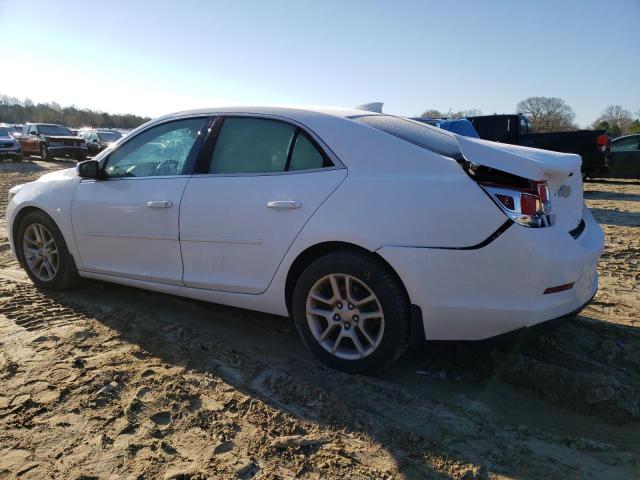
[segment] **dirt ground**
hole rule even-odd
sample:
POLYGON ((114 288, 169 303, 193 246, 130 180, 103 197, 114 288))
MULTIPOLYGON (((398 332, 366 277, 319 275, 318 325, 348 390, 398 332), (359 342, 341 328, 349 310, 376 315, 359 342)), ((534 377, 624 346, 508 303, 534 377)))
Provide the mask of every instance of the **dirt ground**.
MULTIPOLYGON (((586 201, 606 231, 607 247, 600 263, 601 286, 594 303, 575 318, 500 339, 481 343, 432 342, 376 376, 348 376, 320 366, 305 350, 287 319, 91 281, 70 292, 49 294, 36 290, 10 255, 3 218, 0 223, 0 478, 104 479, 291 479, 558 478, 567 479, 640 478, 640 183, 595 181, 586 183, 586 201)), ((72 163, 29 161, 18 164, 0 161, 0 210, 4 218, 8 187, 72 163)))

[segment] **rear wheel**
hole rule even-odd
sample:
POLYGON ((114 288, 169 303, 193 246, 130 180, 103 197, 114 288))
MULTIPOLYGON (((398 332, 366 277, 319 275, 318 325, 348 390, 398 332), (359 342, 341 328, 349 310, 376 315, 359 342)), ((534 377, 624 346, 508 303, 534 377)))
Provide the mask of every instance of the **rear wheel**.
POLYGON ((15 162, 19 162, 23 161, 24 158, 22 154, 18 155, 16 155, 12 157, 12 160, 15 162))
POLYGON ((305 344, 320 361, 330 367, 352 373, 372 371, 389 365, 405 351, 409 343, 410 325, 410 305, 404 289, 395 275, 381 262, 368 255, 354 252, 336 252, 320 258, 304 270, 295 287, 293 298, 293 315, 296 326, 305 344))
POLYGON ((33 282, 40 288, 48 290, 60 290, 71 286, 78 280, 78 275, 74 260, 68 251, 65 241, 60 231, 51 218, 42 211, 34 211, 29 213, 21 220, 15 240, 16 251, 20 262, 33 282))

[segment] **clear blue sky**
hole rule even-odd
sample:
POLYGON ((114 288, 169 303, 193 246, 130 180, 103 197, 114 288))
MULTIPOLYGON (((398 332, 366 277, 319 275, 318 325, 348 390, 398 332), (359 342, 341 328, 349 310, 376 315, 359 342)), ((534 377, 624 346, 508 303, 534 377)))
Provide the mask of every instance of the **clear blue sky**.
POLYGON ((477 108, 486 113, 514 112, 517 102, 529 96, 559 96, 575 109, 577 122, 583 126, 592 122, 607 105, 618 104, 636 113, 640 108, 640 0, 574 1, 318 1, 95 1, 0 0, 0 93, 103 110, 114 113, 135 113, 153 116, 185 108, 234 104, 315 104, 349 106, 371 101, 385 101, 385 112, 414 116, 431 107, 444 111, 477 108))

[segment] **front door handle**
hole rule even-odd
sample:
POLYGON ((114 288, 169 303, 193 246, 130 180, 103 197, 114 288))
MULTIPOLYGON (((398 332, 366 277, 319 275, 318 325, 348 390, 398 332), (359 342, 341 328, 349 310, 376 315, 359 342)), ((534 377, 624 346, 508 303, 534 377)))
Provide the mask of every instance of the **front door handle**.
POLYGON ((301 207, 301 202, 292 200, 288 200, 286 201, 271 201, 267 203, 267 208, 284 209, 296 209, 301 207))
POLYGON ((173 206, 173 202, 165 200, 159 200, 157 201, 148 201, 146 204, 147 207, 152 208, 158 209, 159 208, 170 208, 173 206))

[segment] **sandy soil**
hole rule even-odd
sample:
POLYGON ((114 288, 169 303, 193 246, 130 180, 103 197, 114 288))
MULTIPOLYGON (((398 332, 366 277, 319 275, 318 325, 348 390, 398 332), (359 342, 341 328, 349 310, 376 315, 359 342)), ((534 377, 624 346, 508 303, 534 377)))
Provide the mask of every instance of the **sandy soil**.
MULTIPOLYGON (((320 366, 301 346, 290 320, 91 281, 68 293, 46 294, 35 289, 10 255, 3 222, 0 226, 0 478, 143 479, 202 479, 206 478, 285 479, 561 478, 565 479, 640 478, 640 183, 621 182, 588 182, 586 200, 607 233, 607 248, 600 264, 601 288, 593 304, 578 317, 494 341, 478 343, 434 342, 404 357, 390 369, 373 377, 343 375, 320 366)), ((4 211, 7 188, 69 164, 32 161, 19 164, 0 162, 0 210, 4 211)))

